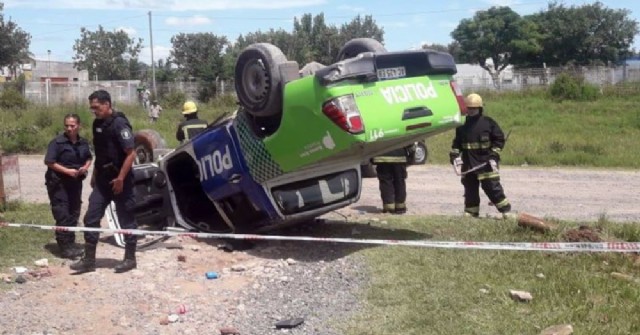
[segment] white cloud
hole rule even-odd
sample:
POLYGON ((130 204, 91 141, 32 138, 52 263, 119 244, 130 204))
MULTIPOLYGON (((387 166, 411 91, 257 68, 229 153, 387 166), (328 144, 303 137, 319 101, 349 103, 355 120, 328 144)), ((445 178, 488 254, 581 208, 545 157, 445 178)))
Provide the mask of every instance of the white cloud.
POLYGON ((366 10, 362 7, 359 7, 347 5, 341 5, 337 7, 337 8, 342 11, 348 11, 358 13, 364 13, 365 11, 366 10))
POLYGON ((135 28, 129 27, 119 27, 114 30, 116 31, 122 31, 126 33, 130 37, 136 36, 137 35, 137 31, 135 28))
POLYGON ((187 26, 195 26, 208 25, 212 23, 212 20, 204 16, 198 15, 188 17, 169 17, 164 20, 164 24, 171 26, 178 26, 182 27, 187 26))
MULTIPOLYGON (((166 61, 170 54, 172 48, 170 47, 158 45, 154 45, 154 61, 157 63, 160 58, 166 61)), ((147 46, 142 48, 139 57, 139 61, 151 65, 151 48, 147 46)))
POLYGON ((211 0, 207 1, 197 0, 97 0, 89 1, 67 0, 4 0, 5 8, 12 8, 23 7, 43 9, 82 9, 105 10, 137 9, 154 10, 183 11, 194 10, 198 11, 215 10, 242 9, 280 9, 312 6, 325 4, 328 0, 273 0, 269 1, 257 0, 238 0, 234 1, 224 0, 211 0))
POLYGON ((492 6, 508 6, 510 7, 516 4, 516 1, 512 0, 484 0, 484 2, 492 6))

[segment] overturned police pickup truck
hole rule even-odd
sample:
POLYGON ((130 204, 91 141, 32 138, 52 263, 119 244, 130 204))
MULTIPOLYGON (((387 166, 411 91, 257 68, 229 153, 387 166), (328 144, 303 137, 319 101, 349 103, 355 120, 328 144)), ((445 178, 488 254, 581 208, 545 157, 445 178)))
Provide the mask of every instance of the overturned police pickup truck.
MULTIPOLYGON (((450 54, 429 50, 387 52, 379 42, 371 39, 353 39, 343 46, 335 63, 327 66, 318 66, 313 73, 303 77, 296 62, 288 61, 280 49, 271 44, 261 43, 250 45, 238 57, 235 69, 235 85, 240 108, 232 114, 211 123, 206 130, 154 162, 134 166, 137 194, 137 217, 140 224, 161 229, 176 226, 190 230, 220 233, 246 233, 260 232, 310 219, 358 201, 362 185, 360 163, 373 156, 423 140, 427 137, 459 126, 466 111, 461 93, 452 78, 457 69, 450 54)), ((160 139, 144 141, 140 155, 147 155, 154 143, 160 139)), ((117 226, 115 215, 109 215, 109 221, 117 226)))

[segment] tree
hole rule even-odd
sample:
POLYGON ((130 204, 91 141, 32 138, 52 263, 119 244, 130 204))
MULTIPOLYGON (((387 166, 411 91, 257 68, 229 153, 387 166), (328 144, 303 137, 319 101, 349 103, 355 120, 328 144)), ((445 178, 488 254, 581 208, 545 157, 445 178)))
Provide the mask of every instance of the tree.
POLYGON ((25 32, 14 22, 10 20, 5 22, 2 12, 4 4, 0 2, 0 67, 8 66, 15 79, 17 73, 17 69, 21 64, 29 62, 32 55, 29 50, 31 35, 25 32))
POLYGON ((571 63, 581 65, 615 63, 632 53, 631 46, 635 37, 638 33, 638 22, 628 17, 632 13, 626 9, 615 10, 604 7, 602 3, 598 2, 577 7, 575 6, 568 7, 554 2, 548 5, 547 10, 525 17, 538 25, 541 35, 541 44, 543 48, 539 60, 551 66, 557 66, 571 63))
POLYGON ((223 73, 223 53, 229 44, 227 38, 223 36, 217 36, 211 33, 191 33, 189 34, 181 33, 171 38, 172 48, 170 52, 170 61, 177 66, 182 75, 198 78, 208 82, 212 82, 223 73))
POLYGON ((537 39, 536 27, 534 23, 523 19, 516 12, 505 6, 495 6, 485 11, 478 11, 472 19, 463 19, 451 34, 452 38, 459 43, 461 49, 459 61, 479 64, 483 68, 490 73, 495 86, 499 85, 499 76, 502 71, 515 60, 527 59, 532 54, 538 53, 542 49, 537 39))
POLYGON ((79 70, 88 70, 91 77, 97 75, 100 80, 119 80, 135 78, 138 76, 140 71, 138 57, 142 47, 142 39, 135 40, 129 37, 127 33, 121 30, 110 32, 104 30, 102 26, 99 26, 98 30, 94 32, 90 31, 85 28, 81 28, 81 35, 80 39, 76 39, 73 48, 76 53, 73 57, 74 63, 74 67, 79 70))

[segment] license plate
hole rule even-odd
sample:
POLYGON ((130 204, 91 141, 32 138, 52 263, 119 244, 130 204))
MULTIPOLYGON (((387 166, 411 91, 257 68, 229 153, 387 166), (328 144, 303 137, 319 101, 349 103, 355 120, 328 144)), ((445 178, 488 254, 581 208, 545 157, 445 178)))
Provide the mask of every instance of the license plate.
POLYGON ((377 75, 379 79, 388 79, 401 78, 406 77, 406 72, 405 67, 395 67, 391 68, 382 68, 377 70, 377 75))

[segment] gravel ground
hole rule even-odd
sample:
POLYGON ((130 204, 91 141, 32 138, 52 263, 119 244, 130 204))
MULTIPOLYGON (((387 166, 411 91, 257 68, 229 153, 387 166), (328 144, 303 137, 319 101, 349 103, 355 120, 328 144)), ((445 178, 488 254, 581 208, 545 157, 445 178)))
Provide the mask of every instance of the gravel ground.
MULTIPOLYGON (((355 246, 267 241, 258 243, 253 249, 242 252, 225 252, 217 248, 217 241, 172 238, 138 254, 138 269, 122 274, 113 274, 113 266, 122 256, 122 250, 105 241, 98 247, 98 268, 96 272, 82 275, 70 275, 67 265, 50 257, 51 264, 46 270, 36 270, 32 264, 24 264, 32 271, 49 271, 39 279, 28 275, 26 284, 0 284, 0 334, 219 334, 220 327, 233 327, 243 334, 340 334, 333 326, 359 310, 359 295, 366 284, 367 273, 355 246), (305 323, 290 330, 276 330, 274 326, 278 320, 302 317, 305 323), (218 271, 220 279, 207 280, 204 274, 208 271, 218 271), (176 323, 164 324, 170 314, 178 314, 176 323), (180 305, 186 306, 186 314, 176 313, 180 305)), ((640 211, 637 206, 637 193, 640 188, 640 173, 636 171, 508 167, 503 169, 503 183, 514 208, 538 216, 571 220, 594 221, 604 216, 611 220, 621 222, 640 221, 640 211)), ((449 166, 427 166, 412 166, 409 171, 408 200, 409 214, 432 214, 457 215, 462 213, 462 187, 449 166)), ((47 202, 43 186, 44 167, 41 156, 20 156, 22 200, 34 202, 47 202)), ((380 216, 377 179, 365 179, 360 202, 337 212, 342 216, 355 220, 380 216)), ((288 230, 284 233, 295 235, 321 235, 324 225, 320 224, 288 230)), ((482 213, 493 216, 496 212, 483 197, 482 213)), ((343 223, 343 231, 351 232, 350 223, 343 223)), ((15 277, 10 269, 0 270, 15 277)), ((89 190, 85 187, 85 200, 89 190)))

